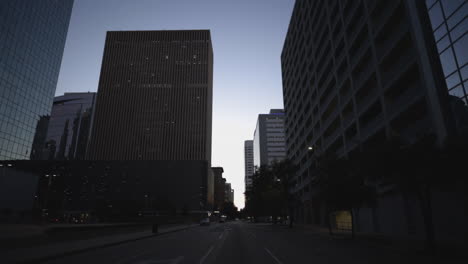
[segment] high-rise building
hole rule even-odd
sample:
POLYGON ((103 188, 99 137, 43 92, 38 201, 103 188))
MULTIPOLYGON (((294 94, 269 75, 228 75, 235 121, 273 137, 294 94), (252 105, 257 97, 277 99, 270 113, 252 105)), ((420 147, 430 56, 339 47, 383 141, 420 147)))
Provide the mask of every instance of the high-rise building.
POLYGON ((300 202, 296 210, 297 218, 307 221, 321 217, 311 217, 310 211, 321 212, 311 198, 316 167, 316 157, 324 153, 333 153, 340 157, 348 157, 363 149, 381 144, 389 138, 399 136, 410 142, 427 132, 436 135, 440 144, 449 134, 448 96, 432 35, 428 15, 423 1, 412 0, 378 1, 343 1, 337 0, 317 1, 297 0, 294 9, 281 56, 284 104, 286 115, 286 125, 287 157, 298 166, 298 172, 292 180, 290 191, 300 202))
POLYGON ((174 31, 112 31, 107 33, 89 149, 87 158, 95 160, 198 160, 211 161, 212 95, 213 55, 209 30, 176 30, 174 31))
POLYGON ((232 188, 231 183, 225 183, 225 202, 235 203, 234 202, 234 190, 232 188))
MULTIPOLYGON (((66 38, 74 0, 53 1, 55 0, 33 1, 20 0, 16 1, 0 1, 0 152, 0 160, 30 159, 32 147, 37 128, 47 127, 45 121, 50 112, 58 78, 66 38)), ((39 131, 43 136, 45 131, 39 131)))
POLYGON ((91 127, 92 115, 96 93, 91 93, 65 93, 64 95, 55 97, 48 125, 47 136, 42 146, 42 154, 40 159, 57 160, 84 160, 91 127))
POLYGON ((269 114, 259 114, 256 128, 254 134, 253 146, 254 158, 254 168, 255 170, 259 168, 263 165, 268 165, 275 161, 282 161, 286 156, 286 152, 284 128, 284 123, 285 115, 283 109, 271 109, 269 114))
POLYGON ((426 0, 426 5, 437 45, 437 49, 439 54, 449 94, 461 98, 466 105, 468 102, 468 25, 468 21, 467 17, 468 11, 468 1, 464 0, 426 0))
POLYGON ((249 187, 251 187, 253 183, 252 181, 253 181, 252 177, 254 173, 253 156, 253 140, 248 140, 244 141, 244 154, 245 174, 245 179, 244 177, 245 183, 245 187, 246 191, 249 187))
POLYGON ((224 171, 222 167, 212 167, 211 169, 214 175, 214 209, 219 210, 221 210, 223 206, 225 199, 225 188, 226 180, 222 175, 224 171))

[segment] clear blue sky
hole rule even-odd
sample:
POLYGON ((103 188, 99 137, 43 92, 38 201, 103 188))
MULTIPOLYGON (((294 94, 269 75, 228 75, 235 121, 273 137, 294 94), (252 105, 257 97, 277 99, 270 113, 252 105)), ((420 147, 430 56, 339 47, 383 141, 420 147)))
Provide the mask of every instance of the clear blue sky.
POLYGON ((97 91, 106 30, 143 30, 210 29, 211 33, 214 53, 213 122, 212 166, 224 166, 224 176, 232 185, 235 190, 235 204, 240 208, 244 207, 244 165, 243 142, 247 139, 252 139, 258 113, 267 113, 270 108, 283 108, 282 94, 280 55, 295 0, 75 0, 56 94, 60 95, 66 92, 97 91))

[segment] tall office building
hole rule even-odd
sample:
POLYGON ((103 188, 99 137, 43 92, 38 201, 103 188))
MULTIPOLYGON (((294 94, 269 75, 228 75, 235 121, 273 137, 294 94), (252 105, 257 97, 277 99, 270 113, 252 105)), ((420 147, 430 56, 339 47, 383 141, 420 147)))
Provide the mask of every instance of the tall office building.
POLYGON ((96 93, 91 93, 65 93, 64 95, 55 97, 49 121, 46 138, 42 146, 42 154, 40 159, 55 160, 83 160, 85 157, 91 126, 92 113, 95 101, 96 93))
POLYGON ((284 128, 284 123, 285 115, 283 109, 271 109, 269 114, 259 114, 256 128, 254 134, 253 146, 254 158, 254 168, 255 170, 259 168, 263 165, 268 165, 275 161, 282 161, 286 156, 286 152, 284 128))
MULTIPOLYGON (((295 5, 281 57, 282 67, 284 104, 286 115, 286 126, 287 156, 300 167, 289 190, 302 202, 296 212, 309 220, 310 199, 316 167, 315 157, 327 152, 334 153, 339 157, 349 156, 363 148, 375 146, 396 135, 410 141, 426 133, 436 134, 439 143, 443 141, 449 133, 448 96, 433 39, 428 15, 423 1, 414 0, 376 1, 359 0, 347 1, 336 0, 318 1, 297 0, 295 5)), ((315 213, 321 211, 313 205, 315 213)))
POLYGON ((225 199, 225 188, 226 180, 222 175, 224 171, 222 167, 212 167, 211 169, 213 173, 214 177, 214 209, 218 210, 222 209, 225 199))
POLYGON ((107 33, 103 58, 88 158, 95 160, 200 160, 211 161, 212 95, 213 55, 209 30, 177 30, 175 31, 112 31, 107 33))
POLYGON ((435 39, 447 86, 449 90, 449 94, 461 98, 466 105, 468 102, 468 25, 468 21, 467 17, 468 11, 468 1, 464 0, 426 0, 426 5, 429 15, 435 39))
MULTIPOLYGON (((37 128, 47 127, 45 121, 50 112, 58 78, 70 18, 73 4, 73 0, 56 1, 52 0, 34 1, 19 0, 15 1, 0 1, 0 160, 30 159, 32 147, 37 128)), ((44 134, 45 130, 38 132, 44 134)))
POLYGON ((234 190, 232 188, 231 183, 225 183, 225 202, 235 203, 234 202, 234 190))
POLYGON ((253 185, 253 181, 252 177, 254 173, 253 156, 253 140, 247 140, 245 141, 244 142, 244 154, 245 174, 245 179, 244 177, 245 184, 245 188, 246 190, 253 185))

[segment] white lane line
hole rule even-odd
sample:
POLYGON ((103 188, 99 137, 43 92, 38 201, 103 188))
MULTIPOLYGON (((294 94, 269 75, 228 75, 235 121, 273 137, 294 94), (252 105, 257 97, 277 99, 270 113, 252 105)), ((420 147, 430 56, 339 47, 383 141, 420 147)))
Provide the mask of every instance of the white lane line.
POLYGON ((269 255, 277 262, 275 263, 282 264, 282 262, 276 257, 272 254, 272 252, 265 247, 266 248, 264 248, 269 255))
POLYGON ((209 249, 207 253, 201 258, 199 263, 201 264, 205 263, 204 262, 211 252, 213 250, 214 246, 212 245, 209 249))
POLYGON ((134 264, 177 264, 185 258, 182 256, 180 256, 175 259, 158 260, 154 260, 148 259, 150 260, 145 260, 137 262, 131 262, 134 264))
POLYGON ((184 256, 180 256, 178 257, 171 262, 171 264, 177 264, 181 262, 184 258, 184 256))
POLYGON ((226 228, 224 231, 223 229, 223 232, 219 235, 218 239, 221 240, 225 234, 229 232, 226 228))

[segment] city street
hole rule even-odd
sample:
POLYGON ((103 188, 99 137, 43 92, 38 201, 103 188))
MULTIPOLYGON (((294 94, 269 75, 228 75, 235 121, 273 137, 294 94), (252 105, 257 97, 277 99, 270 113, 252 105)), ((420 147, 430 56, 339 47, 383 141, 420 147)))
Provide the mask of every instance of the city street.
POLYGON ((380 245, 374 245, 366 241, 335 238, 331 239, 326 236, 302 229, 289 229, 284 226, 273 226, 269 224, 254 224, 237 221, 225 223, 213 223, 209 226, 199 226, 182 231, 105 248, 98 249, 49 261, 46 263, 174 263, 227 263, 273 263, 277 264, 284 263, 397 263, 458 263, 447 260, 439 261, 427 256, 406 253, 390 248, 385 248, 380 245))

